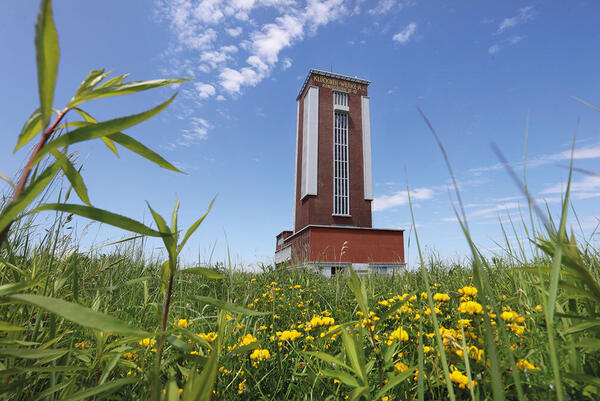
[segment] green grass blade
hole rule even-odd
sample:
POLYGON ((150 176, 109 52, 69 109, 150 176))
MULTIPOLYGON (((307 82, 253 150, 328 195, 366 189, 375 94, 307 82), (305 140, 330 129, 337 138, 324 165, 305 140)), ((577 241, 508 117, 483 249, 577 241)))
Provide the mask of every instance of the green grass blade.
POLYGON ((379 400, 395 387, 403 382, 412 375, 416 368, 417 367, 413 367, 395 376, 389 380, 387 384, 383 387, 381 389, 375 396, 375 400, 379 400))
POLYGON ((41 5, 41 9, 35 29, 35 41, 38 82, 38 89, 40 101, 41 125, 42 130, 48 125, 52 112, 54 93, 58 70, 59 56, 59 48, 58 37, 54 23, 52 9, 50 0, 42 0, 41 5))
POLYGON ((141 123, 153 117, 162 111, 172 102, 176 95, 175 93, 171 98, 151 109, 141 113, 102 122, 82 127, 60 136, 47 144, 43 147, 33 161, 35 163, 39 162, 48 152, 66 146, 88 140, 111 135, 141 123))
POLYGON ((189 268, 181 270, 177 273, 184 274, 190 274, 199 275, 209 279, 223 279, 226 277, 225 276, 211 269, 202 267, 192 267, 194 268, 189 268))
POLYGON ((125 378, 119 379, 105 383, 101 385, 82 391, 76 393, 68 397, 63 399, 62 401, 77 401, 87 399, 91 397, 99 394, 103 394, 115 391, 124 386, 130 384, 136 383, 139 379, 129 377, 131 378, 125 378))
POLYGON ((186 243, 191 236, 198 228, 207 216, 211 209, 216 199, 216 196, 211 202, 207 210, 204 215, 194 222, 188 229, 183 239, 179 245, 176 253, 180 253, 186 243))
POLYGON ((7 297, 12 300, 25 303, 36 306, 47 311, 55 314, 84 327, 98 330, 107 333, 140 336, 147 336, 150 334, 145 331, 134 327, 109 315, 104 314, 78 304, 65 301, 61 299, 38 295, 24 294, 17 294, 7 297))
POLYGON ((148 236, 165 238, 171 236, 169 231, 163 232, 156 231, 146 226, 139 222, 124 216, 113 213, 105 210, 87 206, 71 204, 51 203, 53 204, 44 204, 32 210, 30 213, 51 210, 70 213, 87 218, 140 234, 148 236))
POLYGON ((22 191, 20 195, 5 208, 0 215, 0 232, 1 232, 16 219, 19 214, 42 192, 55 176, 60 167, 60 163, 56 162, 47 168, 29 185, 22 191))
POLYGON ((252 316, 256 316, 265 315, 269 312, 260 312, 251 310, 232 303, 220 300, 215 298, 203 296, 191 295, 190 298, 199 302, 205 304, 211 305, 223 310, 234 313, 239 313, 243 315, 252 316))
POLYGON ((305 351, 307 352, 303 352, 303 354, 315 357, 323 361, 328 363, 333 364, 337 367, 342 367, 350 371, 352 371, 352 370, 349 366, 339 359, 334 356, 331 355, 323 352, 317 351, 312 352, 310 351, 305 351))
POLYGON ((11 357, 27 359, 39 359, 54 358, 58 358, 66 354, 70 350, 66 349, 39 349, 17 348, 0 348, 0 355, 6 357, 11 357))

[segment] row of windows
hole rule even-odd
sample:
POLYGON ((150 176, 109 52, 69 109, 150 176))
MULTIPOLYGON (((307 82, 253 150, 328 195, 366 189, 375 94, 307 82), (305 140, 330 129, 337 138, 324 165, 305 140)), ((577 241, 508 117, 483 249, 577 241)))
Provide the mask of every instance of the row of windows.
MULTIPOLYGON (((335 111, 334 116, 334 198, 334 214, 339 215, 350 215, 349 202, 349 186, 348 163, 348 114, 335 111)), ((335 96, 340 92, 334 92, 335 96)))

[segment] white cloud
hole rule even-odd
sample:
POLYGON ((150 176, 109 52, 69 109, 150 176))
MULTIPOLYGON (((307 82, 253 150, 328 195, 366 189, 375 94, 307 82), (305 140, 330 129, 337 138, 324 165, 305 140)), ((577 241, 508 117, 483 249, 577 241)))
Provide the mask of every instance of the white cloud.
MULTIPOLYGON (((368 13, 372 15, 379 15, 388 13, 394 9, 399 10, 405 7, 414 5, 416 3, 411 0, 380 0, 375 8, 369 10, 368 13)), ((355 9, 355 14, 360 12, 358 4, 355 9)))
POLYGON ((403 44, 407 43, 414 34, 416 32, 417 24, 413 22, 411 22, 403 29, 398 33, 394 35, 392 39, 397 42, 401 44, 403 44))
POLYGON ((198 93, 198 96, 202 99, 206 99, 210 97, 211 96, 215 95, 216 91, 213 85, 202 83, 197 83, 194 85, 198 93))
POLYGON ((495 54, 507 47, 512 46, 520 42, 524 39, 525 39, 525 36, 513 36, 498 42, 494 44, 488 49, 488 53, 493 54, 495 54))
MULTIPOLYGON (((570 189, 572 196, 577 199, 588 199, 588 198, 600 196, 600 176, 586 176, 583 180, 577 181, 572 181, 570 189)), ((541 191, 540 194, 561 194, 565 192, 566 188, 566 183, 557 183, 541 191)))
POLYGON ((534 15, 534 6, 527 6, 519 9, 517 15, 513 17, 502 20, 497 29, 496 34, 501 34, 506 30, 533 19, 534 15))
POLYGON ((348 13, 345 2, 350 0, 307 0, 300 2, 293 0, 157 0, 156 14, 159 19, 168 22, 174 39, 165 56, 170 66, 175 66, 179 70, 186 66, 186 70, 203 74, 215 74, 211 79, 216 81, 215 93, 205 91, 200 93, 204 96, 222 96, 221 92, 237 95, 246 87, 254 86, 271 75, 276 66, 281 65, 283 71, 291 66, 291 58, 281 56, 281 52, 305 38, 306 34, 313 34, 320 27, 337 20, 348 13), (267 9, 260 16, 254 14, 257 9, 267 9))
POLYGON ((206 120, 202 118, 197 117, 193 117, 190 119, 191 123, 191 128, 182 130, 182 134, 175 142, 168 145, 168 149, 174 149, 177 147, 184 147, 186 148, 199 143, 203 140, 207 139, 208 133, 208 129, 212 127, 210 123, 206 120))
MULTIPOLYGON (((562 161, 567 161, 571 159, 571 150, 566 150, 561 152, 539 156, 527 161, 526 166, 528 169, 542 166, 562 161)), ((573 159, 576 160, 593 159, 600 158, 600 143, 593 143, 575 148, 573 155, 573 159)), ((503 165, 500 163, 495 163, 497 164, 470 169, 469 172, 475 175, 480 175, 485 172, 503 169, 503 165)), ((520 162, 511 166, 516 170, 523 170, 523 163, 520 162)))
POLYGON ((235 28, 228 28, 224 30, 230 35, 230 36, 235 37, 239 36, 242 32, 243 31, 242 27, 239 27, 235 28))
POLYGON ((286 58, 282 60, 282 69, 285 70, 286 70, 292 66, 292 60, 290 58, 286 58))
MULTIPOLYGON (((395 207, 404 205, 408 203, 408 195, 406 191, 399 191, 391 195, 383 195, 374 199, 372 203, 372 211, 383 211, 395 207)), ((435 193, 431 188, 418 188, 411 190, 411 199, 416 200, 424 200, 431 199, 435 193)))

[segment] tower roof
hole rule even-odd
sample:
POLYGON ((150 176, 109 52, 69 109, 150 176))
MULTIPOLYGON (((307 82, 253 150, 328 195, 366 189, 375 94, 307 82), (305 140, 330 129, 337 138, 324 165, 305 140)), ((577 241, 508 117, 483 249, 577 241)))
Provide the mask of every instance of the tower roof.
POLYGON ((297 101, 299 99, 307 84, 312 74, 316 74, 338 79, 354 82, 366 85, 370 85, 370 81, 356 77, 353 77, 345 75, 329 72, 316 69, 310 69, 310 70, 301 88, 297 97, 297 101))

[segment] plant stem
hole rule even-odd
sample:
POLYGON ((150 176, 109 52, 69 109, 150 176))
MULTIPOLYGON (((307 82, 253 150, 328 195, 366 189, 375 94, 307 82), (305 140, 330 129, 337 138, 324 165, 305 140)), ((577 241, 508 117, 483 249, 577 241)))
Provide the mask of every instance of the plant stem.
MULTIPOLYGON (((59 123, 69 110, 69 108, 66 108, 59 112, 57 117, 53 122, 43 133, 38 143, 34 149, 25 167, 24 168, 13 194, 13 201, 17 199, 24 189, 28 178, 34 164, 33 161, 39 152, 46 143, 54 131, 59 123)), ((12 223, 12 221, 0 234, 0 247, 6 239, 12 223)))

